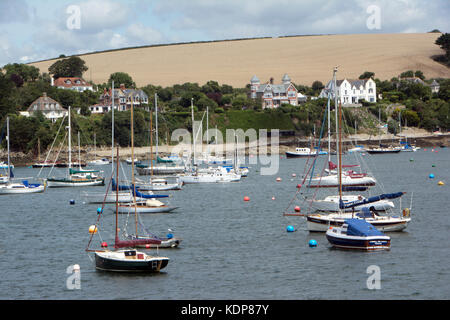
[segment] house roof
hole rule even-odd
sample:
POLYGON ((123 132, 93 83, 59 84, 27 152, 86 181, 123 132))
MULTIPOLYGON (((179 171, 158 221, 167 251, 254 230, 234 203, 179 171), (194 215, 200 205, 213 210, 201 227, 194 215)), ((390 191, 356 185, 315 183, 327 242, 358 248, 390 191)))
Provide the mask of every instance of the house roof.
POLYGON ((45 92, 44 92, 42 97, 40 97, 33 102, 27 110, 29 112, 34 112, 39 111, 43 112, 60 111, 68 111, 62 107, 61 106, 58 102, 51 98, 47 96, 45 92))
POLYGON ((259 78, 255 75, 251 78, 250 82, 253 83, 259 83, 260 82, 259 78))
POLYGON ((60 77, 54 81, 54 86, 61 87, 69 88, 74 87, 81 86, 85 87, 86 86, 93 86, 91 85, 83 79, 78 77, 60 77))

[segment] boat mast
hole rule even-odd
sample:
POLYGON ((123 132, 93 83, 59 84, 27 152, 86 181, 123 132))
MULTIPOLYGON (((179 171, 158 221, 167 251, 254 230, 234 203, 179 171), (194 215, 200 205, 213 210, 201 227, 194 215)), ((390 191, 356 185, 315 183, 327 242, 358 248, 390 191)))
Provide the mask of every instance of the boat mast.
MULTIPOLYGON (((150 156, 151 174, 150 181, 152 180, 153 176, 153 140, 152 123, 152 110, 150 110, 150 156)), ((156 98, 156 95, 155 96, 156 98)))
POLYGON ((117 146, 117 154, 116 173, 116 177, 117 181, 116 188, 116 210, 115 229, 115 242, 117 245, 118 237, 118 204, 119 186, 119 146, 117 146))
POLYGON ((136 234, 136 238, 138 234, 137 208, 136 199, 135 174, 134 176, 134 122, 133 111, 134 107, 133 98, 133 92, 130 93, 131 101, 131 149, 132 153, 131 157, 132 163, 132 178, 133 198, 133 205, 135 209, 135 218, 136 234))
MULTIPOLYGON (((112 102, 111 106, 112 116, 112 145, 111 143, 112 149, 112 172, 114 169, 114 81, 112 81, 112 102)), ((118 184, 118 181, 117 182, 118 184)))
POLYGON ((69 156, 68 160, 69 160, 68 168, 69 172, 72 165, 71 162, 71 108, 69 105, 68 109, 69 113, 68 122, 68 131, 69 129, 68 140, 69 156))
MULTIPOLYGON (((339 132, 338 127, 338 107, 337 86, 337 82, 336 75, 338 66, 334 68, 333 76, 335 95, 335 107, 336 125, 336 148, 338 148, 338 136, 339 132)), ((340 159, 339 155, 340 149, 337 153, 337 157, 338 167, 340 164, 340 159)))
POLYGON ((80 133, 78 130, 78 144, 79 148, 78 148, 79 164, 79 168, 81 171, 81 153, 80 148, 81 150, 80 143, 80 133))
POLYGON ((157 93, 155 93, 155 136, 156 142, 155 140, 156 146, 155 144, 156 150, 156 159, 158 159, 158 114, 157 97, 157 93))
POLYGON ((8 165, 7 172, 8 182, 10 181, 11 175, 10 157, 10 141, 9 124, 9 115, 7 118, 7 143, 8 161, 8 165))
POLYGON ((193 102, 193 98, 191 98, 191 111, 192 123, 192 127, 193 145, 193 163, 194 167, 196 163, 196 149, 195 138, 194 125, 194 115, 193 102))

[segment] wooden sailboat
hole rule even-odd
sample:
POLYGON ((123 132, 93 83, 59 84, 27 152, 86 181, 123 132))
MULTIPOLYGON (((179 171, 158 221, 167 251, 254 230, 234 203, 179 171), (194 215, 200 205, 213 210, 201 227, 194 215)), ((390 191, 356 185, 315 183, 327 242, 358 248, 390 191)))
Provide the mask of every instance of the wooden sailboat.
MULTIPOLYGON (((160 244, 161 240, 152 238, 152 239, 121 240, 119 236, 118 215, 118 203, 116 200, 115 229, 114 250, 105 249, 101 250, 93 250, 89 248, 94 232, 91 235, 86 252, 93 252, 95 256, 95 266, 97 270, 119 272, 158 272, 166 267, 169 262, 169 258, 167 257, 156 256, 150 255, 145 252, 134 249, 136 246, 141 245, 160 244)), ((119 161, 117 161, 116 176, 118 181, 119 161)), ((119 188, 117 184, 116 194, 118 197, 119 188)), ((117 146, 117 159, 119 158, 119 149, 117 146)), ((95 225, 93 230, 97 230, 97 225, 95 225)), ((100 214, 97 223, 101 216, 100 214)))
POLYGON ((44 192, 46 188, 46 184, 45 179, 43 184, 30 184, 26 179, 21 182, 13 182, 12 179, 14 176, 12 168, 10 164, 10 144, 9 121, 9 117, 7 117, 7 150, 8 154, 7 167, 7 172, 6 179, 2 179, 2 183, 0 185, 0 195, 11 194, 39 193, 44 192))
POLYGON ((69 105, 68 128, 68 150, 69 154, 68 165, 68 169, 67 176, 62 178, 58 177, 52 177, 47 179, 48 183, 48 187, 72 187, 95 186, 104 185, 104 178, 99 176, 95 173, 99 172, 95 170, 81 170, 81 159, 79 159, 79 169, 72 168, 71 143, 71 109, 69 105))

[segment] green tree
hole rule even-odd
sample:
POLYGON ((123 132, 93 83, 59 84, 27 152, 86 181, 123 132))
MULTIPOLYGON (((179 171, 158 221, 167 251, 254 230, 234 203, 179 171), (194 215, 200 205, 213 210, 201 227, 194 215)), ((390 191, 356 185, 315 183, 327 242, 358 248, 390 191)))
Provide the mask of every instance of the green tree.
POLYGON ((111 87, 112 85, 112 81, 114 81, 114 85, 117 89, 120 85, 124 84, 125 88, 134 88, 137 86, 136 85, 132 78, 128 73, 122 72, 116 72, 112 74, 111 74, 108 81, 108 86, 111 87))
POLYGON ((358 77, 360 78, 358 79, 366 79, 373 78, 375 77, 375 73, 373 72, 366 71, 358 77))
POLYGON ((425 77, 422 71, 418 70, 416 72, 415 70, 414 76, 421 79, 421 80, 425 80, 425 77))
POLYGON ((59 60, 52 64, 48 69, 50 74, 52 74, 55 79, 62 77, 82 77, 83 73, 89 69, 85 64, 85 61, 78 57, 74 56, 66 59, 59 60))

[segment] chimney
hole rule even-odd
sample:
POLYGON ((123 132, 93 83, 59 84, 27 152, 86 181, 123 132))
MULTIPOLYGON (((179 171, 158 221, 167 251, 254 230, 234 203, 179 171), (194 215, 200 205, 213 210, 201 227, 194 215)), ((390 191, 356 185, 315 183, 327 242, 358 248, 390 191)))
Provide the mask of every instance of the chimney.
POLYGON ((46 98, 47 97, 47 93, 45 92, 43 92, 43 97, 46 98))
POLYGON ((54 78, 55 77, 51 76, 51 86, 54 86, 54 78))
POLYGON ((270 84, 273 84, 274 78, 272 76, 270 79, 270 84))
POLYGON ((120 84, 120 88, 121 90, 125 90, 125 85, 124 84, 120 84))

